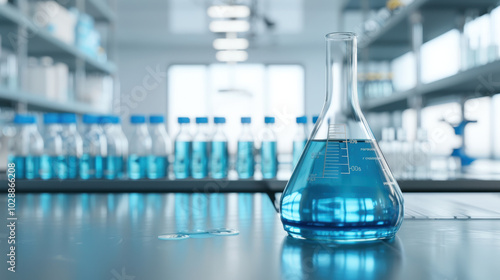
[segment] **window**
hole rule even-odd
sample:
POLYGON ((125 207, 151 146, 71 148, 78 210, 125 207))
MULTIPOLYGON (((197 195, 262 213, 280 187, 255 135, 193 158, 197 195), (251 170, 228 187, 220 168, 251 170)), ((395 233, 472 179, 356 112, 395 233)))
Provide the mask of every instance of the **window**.
MULTIPOLYGON (((292 138, 295 131, 295 117, 304 115, 304 68, 299 65, 229 64, 212 64, 210 65, 171 65, 168 70, 168 126, 170 135, 174 138, 178 130, 177 117, 182 116, 190 117, 193 123, 195 117, 202 116, 221 116, 226 117, 226 135, 228 136, 230 152, 234 153, 238 136, 240 132, 240 119, 243 115, 252 117, 252 127, 258 144, 259 132, 264 126, 264 116, 272 116, 276 118, 275 130, 277 134, 279 153, 291 153, 292 147, 292 138)), ((193 131, 194 134, 196 125, 192 125, 193 131)))

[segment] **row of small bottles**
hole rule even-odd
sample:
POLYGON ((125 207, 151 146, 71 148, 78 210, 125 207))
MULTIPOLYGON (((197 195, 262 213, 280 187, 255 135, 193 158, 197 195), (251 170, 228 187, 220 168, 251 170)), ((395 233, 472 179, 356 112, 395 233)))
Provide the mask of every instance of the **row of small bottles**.
POLYGON ((426 131, 422 129, 418 129, 416 138, 412 141, 408 139, 406 132, 403 128, 396 129, 392 127, 387 127, 382 130, 382 138, 379 142, 380 147, 394 176, 398 179, 430 179, 431 151, 431 146, 428 140, 426 131))
MULTIPOLYGON (((128 139, 122 131, 119 116, 105 116, 83 115, 82 119, 85 129, 81 137, 77 127, 77 118, 75 114, 60 114, 48 113, 43 116, 44 130, 42 135, 38 132, 35 115, 16 115, 14 121, 18 129, 10 150, 9 161, 16 164, 16 178, 37 179, 117 179, 121 178, 140 179, 158 179, 168 177, 170 149, 171 141, 166 131, 163 116, 157 115, 149 116, 149 128, 146 122, 146 117, 142 115, 131 116, 132 131, 128 139)), ((209 129, 207 116, 196 118, 197 132, 192 136, 189 131, 190 118, 179 117, 180 130, 175 138, 173 152, 173 174, 176 179, 195 178, 227 178, 229 168, 228 141, 224 131, 225 117, 214 117, 215 129, 213 133, 209 129)), ((251 117, 242 117, 241 122, 241 133, 238 139, 235 168, 240 179, 253 178, 255 169, 255 142, 251 128, 251 117)), ((278 170, 277 140, 273 129, 274 117, 265 117, 265 127, 262 133, 260 154, 262 178, 267 179, 275 178, 278 170)), ((293 149, 293 166, 297 163, 307 140, 308 132, 306 127, 307 117, 297 117, 297 132, 294 138, 293 149)))

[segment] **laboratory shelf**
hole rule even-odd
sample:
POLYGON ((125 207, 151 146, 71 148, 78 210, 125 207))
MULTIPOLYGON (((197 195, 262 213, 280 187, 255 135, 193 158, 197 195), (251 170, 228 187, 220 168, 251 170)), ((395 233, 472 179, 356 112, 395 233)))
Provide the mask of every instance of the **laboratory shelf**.
POLYGON ((386 6, 387 0, 343 0, 341 6, 341 11, 348 10, 359 10, 363 8, 363 1, 367 1, 368 4, 370 9, 379 9, 386 6))
MULTIPOLYGON (((18 180, 16 183, 16 192, 87 192, 91 193, 96 192, 189 192, 211 193, 244 192, 253 192, 274 193, 283 191, 287 182, 286 180, 233 180, 205 179, 167 180, 164 179, 160 180, 52 180, 18 180)), ((455 179, 457 180, 397 180, 403 192, 418 192, 422 191, 431 192, 500 192, 500 180, 455 179)), ((5 177, 1 177, 0 184, 7 184, 5 177)))
POLYGON ((370 48, 369 53, 370 60, 391 60, 404 54, 411 51, 412 46, 411 41, 411 29, 410 16, 414 13, 420 11, 423 18, 422 22, 423 30, 423 43, 427 42, 448 31, 457 27, 457 17, 463 14, 466 9, 477 9, 482 14, 487 12, 489 8, 497 6, 497 0, 416 0, 395 12, 382 26, 371 34, 360 36, 359 41, 359 48, 370 48))
POLYGON ((371 100, 365 100, 362 108, 368 111, 388 111, 399 110, 408 108, 407 98, 419 95, 423 96, 425 102, 445 96, 453 95, 454 96, 461 95, 478 97, 483 96, 489 96, 500 92, 500 59, 480 66, 474 67, 445 78, 429 83, 421 85, 403 92, 397 92, 390 96, 371 100))
POLYGON ((50 100, 43 96, 24 92, 20 91, 16 91, 4 89, 0 88, 0 102, 19 102, 27 104, 28 109, 47 111, 66 112, 70 112, 80 114, 90 113, 97 114, 105 114, 107 111, 99 110, 87 104, 80 102, 63 102, 55 100, 50 100))
MULTIPOLYGON (((116 15, 112 9, 110 8, 109 1, 101 0, 85 0, 84 3, 85 7, 85 12, 93 17, 97 21, 107 22, 110 23, 116 21, 116 15)), ((66 7, 73 7, 77 6, 77 0, 71 0, 67 2, 66 7)))
POLYGON ((101 72, 107 74, 113 74, 116 70, 115 65, 109 62, 103 62, 86 54, 73 45, 68 44, 51 35, 48 31, 39 27, 26 17, 16 8, 10 4, 0 5, 0 33, 2 36, 2 45, 12 49, 16 49, 15 43, 19 42, 18 33, 18 26, 24 26, 27 30, 27 34, 21 35, 21 39, 27 40, 28 52, 28 56, 49 56, 58 61, 66 63, 71 70, 76 69, 77 59, 81 59, 85 64, 85 68, 87 72, 101 72))

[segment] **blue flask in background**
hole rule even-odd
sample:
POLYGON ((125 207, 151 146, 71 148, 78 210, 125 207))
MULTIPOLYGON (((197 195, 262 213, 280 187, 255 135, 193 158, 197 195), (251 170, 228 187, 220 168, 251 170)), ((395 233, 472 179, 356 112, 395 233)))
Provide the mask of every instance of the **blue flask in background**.
POLYGON ((305 116, 300 116, 302 117, 297 117, 296 120, 297 126, 293 141, 293 153, 292 170, 294 169, 297 164, 299 160, 307 141, 307 137, 308 137, 306 125, 307 123, 307 117, 305 116))
POLYGON ((254 139, 252 134, 250 125, 251 123, 251 117, 241 117, 242 130, 238 139, 237 150, 236 170, 240 179, 246 179, 250 178, 254 176, 254 164, 255 166, 254 157, 254 139))
POLYGON ((74 179, 78 178, 79 174, 79 165, 80 159, 82 155, 83 149, 82 139, 80 135, 77 130, 76 123, 76 114, 66 113, 68 114, 60 114, 60 120, 62 129, 61 133, 63 148, 63 152, 67 169, 66 170, 65 179, 74 179))
POLYGON ((199 179, 206 178, 208 175, 209 142, 208 127, 208 117, 197 117, 196 120, 197 127, 197 131, 193 138, 192 145, 191 168, 192 178, 199 179))
POLYGON ((65 179, 67 172, 67 168, 63 151, 63 144, 61 134, 61 127, 59 124, 59 115, 55 113, 47 113, 43 115, 44 123, 44 131, 43 135, 44 145, 44 152, 41 158, 40 167, 41 165, 41 178, 45 180, 58 178, 59 179, 65 179))
POLYGON ((107 140, 107 155, 104 159, 104 178, 110 180, 119 178, 120 171, 123 167, 122 166, 122 160, 123 156, 121 139, 117 133, 115 123, 115 116, 109 115, 107 116, 103 116, 100 118, 100 122, 107 140))
POLYGON ((265 179, 271 179, 276 177, 278 168, 277 149, 277 141, 276 136, 273 130, 273 126, 275 122, 275 117, 265 117, 265 127, 262 132, 261 153, 261 167, 262 177, 265 179))
POLYGON ((35 179, 40 177, 40 159, 42 155, 44 147, 43 139, 38 131, 36 123, 36 117, 32 115, 16 114, 14 118, 14 123, 16 127, 16 135, 12 140, 13 142, 11 146, 12 148, 9 157, 9 162, 15 164, 16 175, 16 179, 35 179))
POLYGON ((80 161, 80 179, 100 179, 103 177, 104 169, 104 159, 107 155, 107 140, 99 124, 99 117, 94 115, 87 115, 83 115, 83 122, 86 126, 86 129, 83 135, 83 152, 80 161))
POLYGON ((153 115, 149 117, 151 137, 152 139, 152 154, 149 158, 148 167, 147 177, 150 179, 158 179, 167 177, 168 173, 168 169, 169 163, 168 157, 170 150, 171 141, 166 131, 164 123, 164 117, 160 115, 153 115))
POLYGON ((228 144, 227 137, 224 132, 224 124, 226 123, 226 119, 223 117, 214 117, 215 131, 212 138, 212 142, 211 149, 209 165, 210 169, 210 173, 212 178, 219 179, 226 178, 228 173, 228 144))
POLYGON ((129 179, 141 179, 145 178, 147 173, 148 167, 148 158, 151 154, 152 141, 150 136, 148 130, 146 123, 145 116, 141 115, 131 115, 130 120, 132 127, 132 132, 130 136, 128 163, 129 179))
POLYGON ((189 127, 190 119, 186 117, 179 117, 178 122, 180 126, 180 130, 175 139, 174 148, 174 165, 173 167, 175 178, 180 179, 190 178, 190 171, 191 149, 191 136, 189 132, 189 127))

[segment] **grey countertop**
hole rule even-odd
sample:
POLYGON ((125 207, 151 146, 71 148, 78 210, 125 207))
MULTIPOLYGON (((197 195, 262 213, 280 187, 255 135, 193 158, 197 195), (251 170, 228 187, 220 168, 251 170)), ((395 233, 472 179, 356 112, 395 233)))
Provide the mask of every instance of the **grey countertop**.
MULTIPOLYGON (((17 219, 16 236, 16 273, 8 272, 6 261, 8 250, 7 238, 9 233, 6 226, 0 227, 0 253, 4 256, 0 270, 0 279, 21 279, 54 280, 65 279, 142 280, 165 279, 455 279, 500 279, 500 193, 427 194, 415 193, 405 194, 407 218, 394 240, 368 244, 338 245, 294 240, 288 237, 284 231, 273 203, 266 194, 236 193, 214 194, 151 193, 147 194, 43 194, 18 194, 16 202, 17 219), (240 234, 232 236, 218 236, 211 234, 200 234, 198 230, 212 230, 222 228, 238 230, 240 234), (191 231, 190 238, 179 240, 159 240, 158 235, 191 231)), ((7 196, 3 193, 0 197, 0 218, 7 224, 7 196)))

